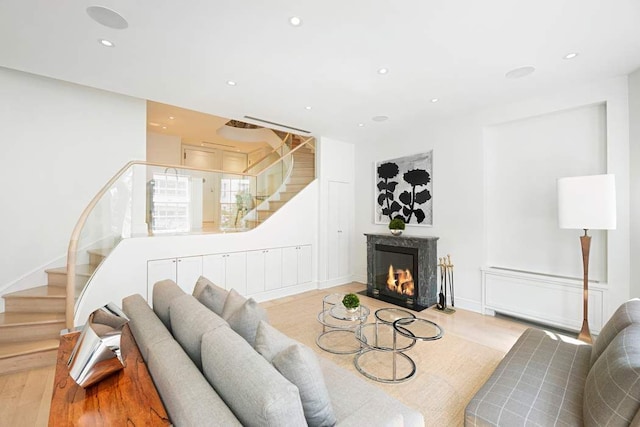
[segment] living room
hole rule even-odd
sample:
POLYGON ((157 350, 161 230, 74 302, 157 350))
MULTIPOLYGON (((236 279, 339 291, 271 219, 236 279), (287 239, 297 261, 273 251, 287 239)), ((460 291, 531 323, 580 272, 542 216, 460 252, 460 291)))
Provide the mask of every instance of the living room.
MULTIPOLYGON (((170 62, 127 63, 120 53, 133 40, 137 22, 147 20, 141 10, 119 10, 130 22, 129 30, 106 30, 88 18, 83 7, 68 11, 84 40, 69 45, 67 37, 49 51, 40 42, 61 31, 45 18, 60 11, 30 2, 3 5, 0 84, 7 161, 1 172, 4 182, 17 182, 8 189, 2 232, 8 244, 2 248, 1 293, 32 286, 26 278, 44 277, 43 269, 64 260, 71 230, 85 206, 110 177, 128 161, 145 159, 146 99, 239 119, 250 114, 312 131, 319 141, 318 186, 301 211, 280 218, 277 232, 265 232, 258 243, 222 238, 226 251, 278 240, 283 244, 298 244, 291 234, 314 245, 314 287, 321 289, 355 281, 366 284, 366 247, 364 233, 387 233, 386 225, 374 223, 376 162, 433 151, 433 227, 408 226, 405 235, 438 236, 439 255, 452 254, 456 267, 456 308, 483 312, 483 269, 495 267, 581 279, 582 272, 576 232, 560 230, 555 222, 555 180, 563 176, 603 173, 616 174, 618 226, 597 243, 601 252, 593 255, 594 277, 605 288, 600 327, 621 303, 640 294, 640 267, 634 262, 640 250, 640 81, 636 6, 630 2, 604 6, 597 2, 530 5, 519 11, 505 1, 486 5, 455 5, 440 11, 418 3, 410 25, 398 25, 389 37, 360 43, 353 28, 350 37, 328 30, 332 25, 325 12, 312 7, 306 14, 289 5, 260 15, 283 21, 273 40, 328 38, 328 50, 316 50, 316 62, 305 56, 280 71, 282 80, 263 88, 256 83, 263 74, 251 76, 231 48, 223 65, 200 64, 182 40, 166 40, 164 47, 154 47, 156 57, 170 50, 178 53, 170 62), (498 149, 508 131, 515 128, 517 143, 533 144, 530 138, 550 129, 559 141, 575 130, 560 119, 575 112, 568 122, 580 124, 594 115, 595 152, 579 153, 580 141, 570 141, 578 171, 571 164, 560 175, 546 163, 561 142, 543 145, 532 164, 512 162, 515 169, 539 165, 541 177, 529 189, 540 190, 539 181, 546 181, 543 200, 544 221, 520 224, 528 230, 524 235, 512 230, 512 259, 529 263, 504 266, 505 254, 495 252, 496 243, 509 240, 497 233, 498 207, 490 204, 496 192, 486 184, 501 177, 486 165, 503 160, 498 149), (329 181, 349 184, 349 196, 341 213, 349 230, 348 275, 331 276, 328 218, 330 211, 329 181), (430 51, 420 43, 421 28, 444 31, 442 37, 431 33, 421 36, 445 43, 443 61, 450 56, 443 74, 430 75, 428 65, 395 48, 403 42, 412 53, 430 51), (516 79, 505 78, 506 72, 523 65, 535 66, 533 74, 516 79), (96 38, 115 36, 116 46, 110 50, 97 44, 96 38), (332 95, 326 100, 306 90, 311 85, 332 95), (302 26, 293 28, 286 20, 295 14, 302 17, 302 26), (300 91, 300 96, 278 97, 273 93, 284 90, 300 91), (346 69, 333 73, 328 65, 343 61, 346 69), (403 80, 423 82, 403 91, 403 80), (45 36, 27 35, 36 26, 45 36), (320 73, 307 79, 302 69, 320 73), (570 52, 580 53, 573 59, 562 59, 570 52), (478 45, 463 47, 476 37, 478 45), (493 43, 496 53, 484 50, 493 43), (226 83, 230 79, 238 80, 235 87, 226 83), (182 82, 170 88, 170 79, 182 82), (29 7, 39 10, 31 17, 29 7)), ((190 26, 211 28, 212 9, 162 10, 163 16, 184 15, 190 26)), ((355 28, 365 31, 393 16, 409 19, 403 7, 388 5, 389 10, 368 13, 355 28)), ((230 10, 225 16, 236 16, 235 27, 265 29, 265 21, 254 17, 240 25, 240 10, 230 10)), ((136 271, 126 282, 146 282, 141 267, 117 263, 120 273, 136 271)), ((189 255, 212 243, 202 239, 186 253, 156 252, 157 257, 189 255)), ((216 36, 233 25, 216 21, 216 36)), ((362 11, 346 6, 345 16, 356 16, 362 11)), ((296 52, 293 45, 273 56, 296 52)), ((345 27, 352 24, 343 16, 339 20, 345 27)), ((235 34, 229 40, 249 41, 235 34)), ((441 48, 429 45, 434 56, 441 48)), ((528 204, 518 199, 526 212, 528 204)))

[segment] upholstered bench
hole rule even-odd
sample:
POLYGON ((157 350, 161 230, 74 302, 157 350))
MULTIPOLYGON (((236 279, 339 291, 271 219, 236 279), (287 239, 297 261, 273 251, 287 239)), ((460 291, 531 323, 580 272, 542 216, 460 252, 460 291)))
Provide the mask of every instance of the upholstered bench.
POLYGON ((640 425, 640 299, 634 299, 623 304, 607 323, 593 346, 571 338, 551 332, 532 328, 526 330, 499 364, 495 371, 467 405, 465 412, 465 426, 472 426, 617 426, 640 425))

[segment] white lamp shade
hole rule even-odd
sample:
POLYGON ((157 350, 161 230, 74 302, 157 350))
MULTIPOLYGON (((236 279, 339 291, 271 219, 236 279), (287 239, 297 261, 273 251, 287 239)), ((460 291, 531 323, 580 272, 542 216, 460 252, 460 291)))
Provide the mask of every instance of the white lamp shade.
POLYGON ((560 178, 557 183, 558 195, 558 207, 559 227, 565 229, 616 229, 616 210, 615 177, 611 174, 560 178))

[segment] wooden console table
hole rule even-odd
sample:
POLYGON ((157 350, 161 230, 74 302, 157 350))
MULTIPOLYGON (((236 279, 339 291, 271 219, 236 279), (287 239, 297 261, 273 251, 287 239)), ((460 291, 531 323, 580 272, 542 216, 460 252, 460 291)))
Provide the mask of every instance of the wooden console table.
POLYGON ((54 387, 48 426, 130 426, 171 425, 170 421, 142 357, 127 324, 123 330, 121 345, 125 363, 124 369, 85 389, 77 385, 68 373, 67 362, 81 332, 73 332, 61 336, 57 359, 54 387))

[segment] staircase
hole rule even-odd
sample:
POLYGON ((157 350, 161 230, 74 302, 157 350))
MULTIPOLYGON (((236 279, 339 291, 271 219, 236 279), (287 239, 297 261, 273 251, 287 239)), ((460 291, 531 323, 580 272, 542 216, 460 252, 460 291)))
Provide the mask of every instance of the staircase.
MULTIPOLYGON (((65 328, 66 283, 67 279, 66 267, 47 269, 47 285, 35 287, 25 290, 6 294, 2 296, 5 301, 5 312, 0 314, 0 375, 38 367, 54 365, 56 360, 60 331, 65 328)), ((90 264, 76 266, 76 281, 81 289, 91 276, 93 272, 108 254, 109 250, 96 249, 88 251, 90 256, 90 264)))
POLYGON ((306 145, 293 152, 293 168, 283 187, 279 193, 275 193, 269 198, 279 200, 271 200, 258 206, 255 219, 246 221, 253 227, 257 226, 266 220, 285 204, 299 192, 315 179, 315 154, 306 145))

